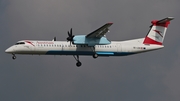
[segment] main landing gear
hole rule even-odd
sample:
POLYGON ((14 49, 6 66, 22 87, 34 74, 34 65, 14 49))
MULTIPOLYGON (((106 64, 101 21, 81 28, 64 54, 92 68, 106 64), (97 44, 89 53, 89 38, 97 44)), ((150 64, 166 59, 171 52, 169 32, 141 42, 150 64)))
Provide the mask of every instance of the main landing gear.
POLYGON ((73 55, 74 59, 77 61, 76 66, 79 67, 82 65, 82 64, 79 59, 79 55, 73 55))
POLYGON ((94 59, 98 57, 99 56, 95 53, 94 55, 93 53, 93 57, 94 59))
POLYGON ((98 57, 98 55, 95 51, 95 47, 93 47, 91 48, 94 53, 93 56, 94 59, 98 57))
MULTIPOLYGON (((79 55, 73 55, 74 59, 77 61, 76 66, 79 67, 82 65, 82 64, 79 59, 79 55)), ((94 52, 93 57, 93 58, 97 58, 98 56, 98 55, 95 51, 95 47, 91 47, 92 51, 94 52)))
POLYGON ((12 59, 15 60, 16 58, 15 54, 13 54, 12 59))

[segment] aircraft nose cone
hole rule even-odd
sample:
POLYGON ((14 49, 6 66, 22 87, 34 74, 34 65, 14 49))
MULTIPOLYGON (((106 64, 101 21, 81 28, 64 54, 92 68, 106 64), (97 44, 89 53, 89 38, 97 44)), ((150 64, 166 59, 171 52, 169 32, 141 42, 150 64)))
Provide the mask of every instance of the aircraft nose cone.
POLYGON ((6 48, 5 53, 13 53, 13 48, 11 47, 7 49, 6 48))

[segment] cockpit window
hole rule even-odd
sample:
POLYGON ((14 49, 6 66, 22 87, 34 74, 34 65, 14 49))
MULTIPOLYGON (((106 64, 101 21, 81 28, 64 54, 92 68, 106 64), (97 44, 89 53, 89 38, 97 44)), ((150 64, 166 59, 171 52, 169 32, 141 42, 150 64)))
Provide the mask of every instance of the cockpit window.
POLYGON ((25 42, 17 42, 15 45, 25 44, 25 42))

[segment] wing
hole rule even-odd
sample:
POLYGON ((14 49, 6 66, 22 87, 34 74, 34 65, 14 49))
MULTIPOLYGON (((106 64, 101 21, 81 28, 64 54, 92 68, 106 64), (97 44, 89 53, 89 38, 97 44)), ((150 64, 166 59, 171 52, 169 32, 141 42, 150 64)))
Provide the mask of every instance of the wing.
POLYGON ((88 38, 100 38, 104 36, 109 30, 108 28, 114 23, 106 23, 106 24, 94 31, 87 35, 85 36, 88 38))

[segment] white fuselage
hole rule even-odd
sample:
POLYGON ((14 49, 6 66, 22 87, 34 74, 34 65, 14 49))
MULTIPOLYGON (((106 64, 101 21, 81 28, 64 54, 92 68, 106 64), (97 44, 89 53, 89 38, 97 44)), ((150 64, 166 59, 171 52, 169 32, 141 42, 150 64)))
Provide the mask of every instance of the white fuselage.
POLYGON ((135 54, 154 50, 160 49, 164 47, 163 45, 163 41, 167 30, 167 28, 170 23, 170 21, 174 19, 173 17, 167 17, 167 18, 160 20, 155 20, 151 21, 151 24, 150 29, 148 33, 145 38, 142 38, 124 41, 112 41, 110 42, 105 36, 105 34, 109 31, 109 27, 114 23, 107 23, 101 27, 87 35, 73 35, 72 32, 72 27, 71 29, 68 33, 67 41, 56 41, 55 42, 56 38, 53 39, 53 41, 45 41, 25 40, 19 41, 14 45, 5 50, 6 54, 7 53, 13 54, 12 59, 16 59, 15 53, 16 54, 25 54, 46 55, 73 55, 73 56, 77 62, 75 66, 81 66, 82 64, 79 59, 79 55, 84 55, 93 56, 93 58, 97 58, 99 56, 123 56, 135 54), (75 43, 73 44, 70 43, 75 43))
POLYGON ((125 41, 111 41, 111 44, 107 45, 97 45, 94 47, 92 47, 85 45, 75 45, 71 44, 70 46, 70 42, 62 41, 43 41, 27 40, 19 41, 18 44, 12 46, 5 51, 6 53, 17 54, 28 54, 47 55, 91 55, 91 56, 95 53, 99 56, 122 56, 134 54, 159 49, 165 47, 161 45, 155 45, 151 44, 147 45, 143 44, 144 38, 139 38, 141 39, 137 39, 125 41), (94 50, 92 49, 94 48, 94 50))

